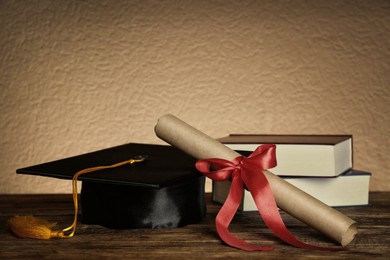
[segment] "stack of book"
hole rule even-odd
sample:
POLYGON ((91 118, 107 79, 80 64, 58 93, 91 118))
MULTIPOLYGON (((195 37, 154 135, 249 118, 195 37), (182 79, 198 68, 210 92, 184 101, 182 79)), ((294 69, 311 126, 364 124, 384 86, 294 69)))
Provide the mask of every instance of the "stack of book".
MULTIPOLYGON (((353 162, 352 135, 246 135, 232 134, 218 140, 230 148, 246 155, 253 151, 261 144, 276 144, 276 149, 277 167, 268 170, 272 173, 281 177, 288 182, 307 193, 328 205, 333 207, 342 206, 348 206, 367 205, 369 197, 369 182, 371 173, 357 170, 353 168, 353 162)), ((223 182, 213 182, 213 200, 222 204, 227 197, 230 186, 230 181, 223 182)), ((257 210, 249 191, 244 190, 240 210, 245 211, 257 210)))

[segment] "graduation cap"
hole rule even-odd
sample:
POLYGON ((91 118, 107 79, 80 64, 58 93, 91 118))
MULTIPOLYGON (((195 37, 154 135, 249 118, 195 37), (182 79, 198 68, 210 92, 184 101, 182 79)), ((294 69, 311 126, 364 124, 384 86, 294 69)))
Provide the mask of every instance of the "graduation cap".
POLYGON ((60 231, 51 231, 53 224, 30 216, 24 217, 15 217, 9 221, 11 229, 17 236, 47 239, 54 237, 67 238, 73 236, 77 224, 78 206, 77 179, 83 182, 80 196, 81 216, 81 221, 86 224, 96 224, 115 229, 140 228, 170 228, 179 227, 199 222, 204 218, 206 211, 204 196, 204 189, 205 177, 198 173, 195 167, 196 160, 177 149, 171 146, 131 143, 98 151, 20 169, 16 173, 68 179, 72 179, 75 210, 74 222, 71 226, 60 231), (31 229, 35 229, 37 235, 30 235, 31 229))

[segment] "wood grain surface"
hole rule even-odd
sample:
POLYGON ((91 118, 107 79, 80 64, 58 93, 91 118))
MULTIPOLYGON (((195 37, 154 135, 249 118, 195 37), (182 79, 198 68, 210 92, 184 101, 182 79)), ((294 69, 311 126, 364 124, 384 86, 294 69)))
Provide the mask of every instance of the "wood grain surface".
MULTIPOLYGON (((87 225, 79 223, 75 237, 70 239, 45 241, 28 239, 20 239, 13 236, 7 228, 7 220, 14 215, 36 215, 52 221, 58 222, 60 228, 67 226, 72 222, 73 207, 71 195, 0 195, 0 259, 37 259, 41 258, 58 259, 132 258, 169 258, 173 259, 192 258, 268 258, 277 259, 287 257, 297 259, 309 258, 352 259, 387 259, 390 254, 390 192, 376 192, 370 194, 370 206, 338 208, 340 211, 359 222, 359 234, 353 242, 342 250, 334 252, 324 252, 305 250, 286 245, 273 235, 266 227, 256 212, 237 212, 229 230, 240 238, 254 244, 271 245, 275 246, 275 250, 270 252, 247 252, 235 249, 223 244, 217 235, 214 224, 214 220, 220 206, 212 202, 210 193, 206 195, 208 212, 206 217, 201 223, 175 229, 156 229, 114 230, 94 225, 87 225)), ((318 245, 334 247, 334 243, 322 235, 282 212, 282 216, 289 230, 302 241, 318 245)))

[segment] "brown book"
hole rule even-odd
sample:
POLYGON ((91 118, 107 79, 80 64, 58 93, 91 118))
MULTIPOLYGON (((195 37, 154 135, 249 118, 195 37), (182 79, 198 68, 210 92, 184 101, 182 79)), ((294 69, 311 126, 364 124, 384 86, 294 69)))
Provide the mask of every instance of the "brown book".
POLYGON ((352 135, 268 135, 246 134, 231 134, 231 135, 217 139, 230 148, 237 151, 254 151, 260 144, 276 144, 277 167, 268 170, 279 176, 306 176, 329 177, 337 176, 351 169, 352 167, 352 135))

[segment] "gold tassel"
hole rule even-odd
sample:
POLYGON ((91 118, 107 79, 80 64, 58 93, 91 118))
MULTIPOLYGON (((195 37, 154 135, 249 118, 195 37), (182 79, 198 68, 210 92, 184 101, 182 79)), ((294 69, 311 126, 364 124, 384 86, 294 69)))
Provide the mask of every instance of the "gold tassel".
POLYGON ((52 223, 42 219, 32 216, 16 216, 11 218, 8 223, 11 230, 15 235, 21 238, 31 238, 42 239, 46 240, 52 238, 52 232, 51 228, 53 228, 57 223, 52 223))
POLYGON ((12 218, 8 221, 8 225, 10 229, 17 237, 24 238, 29 238, 47 240, 53 238, 70 238, 74 235, 76 228, 78 212, 78 203, 77 184, 77 180, 80 175, 91 172, 105 169, 118 167, 127 164, 131 164, 144 161, 148 156, 138 156, 138 157, 115 164, 107 166, 101 166, 93 167, 82 170, 78 172, 73 176, 72 180, 74 211, 74 219, 72 225, 66 228, 59 231, 53 231, 52 228, 56 226, 56 223, 50 222, 43 219, 32 216, 16 216, 12 218))

